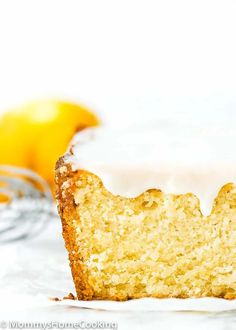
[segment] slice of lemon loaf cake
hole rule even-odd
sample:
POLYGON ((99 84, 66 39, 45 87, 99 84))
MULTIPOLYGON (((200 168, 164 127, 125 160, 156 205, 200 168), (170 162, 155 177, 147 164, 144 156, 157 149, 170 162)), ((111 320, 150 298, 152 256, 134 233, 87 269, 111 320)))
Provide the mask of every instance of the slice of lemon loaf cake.
POLYGON ((57 197, 58 207, 62 222, 64 237, 78 298, 83 300, 100 299, 122 300, 144 297, 221 297, 229 299, 236 299, 236 185, 236 153, 221 132, 212 133, 191 129, 191 139, 186 137, 190 128, 180 129, 177 135, 165 128, 165 134, 154 129, 138 129, 123 131, 112 131, 102 128, 86 130, 78 134, 73 141, 67 154, 58 161, 56 169, 57 197))

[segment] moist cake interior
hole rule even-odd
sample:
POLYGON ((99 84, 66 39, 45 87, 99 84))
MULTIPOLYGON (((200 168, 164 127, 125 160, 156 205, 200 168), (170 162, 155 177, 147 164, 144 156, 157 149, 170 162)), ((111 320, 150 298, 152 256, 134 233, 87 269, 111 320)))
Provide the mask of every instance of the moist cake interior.
MULTIPOLYGON (((74 209, 64 225, 64 236, 67 242, 78 297, 82 299, 106 299, 123 300, 131 298, 148 297, 193 297, 214 296, 228 298, 236 298, 236 187, 232 184, 225 185, 220 191, 214 202, 211 214, 206 217, 202 215, 198 198, 191 193, 179 195, 165 194, 158 190, 153 189, 145 192, 136 198, 128 198, 114 195, 105 188, 100 178, 95 175, 82 170, 71 186, 65 195, 73 200, 74 209), (90 293, 86 295, 79 279, 82 275, 90 289, 90 293), (73 231, 72 237, 68 237, 68 229, 73 231), (68 243, 69 239, 74 239, 74 244, 68 243), (79 265, 80 269, 75 269, 79 265)), ((66 212, 70 211, 69 207, 66 212)))

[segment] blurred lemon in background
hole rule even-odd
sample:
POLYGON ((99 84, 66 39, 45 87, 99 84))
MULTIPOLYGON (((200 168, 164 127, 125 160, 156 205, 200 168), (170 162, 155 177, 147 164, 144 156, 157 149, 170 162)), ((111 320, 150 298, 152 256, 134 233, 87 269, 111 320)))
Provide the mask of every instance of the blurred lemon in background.
POLYGON ((75 133, 89 126, 94 126, 99 124, 97 117, 89 110, 83 106, 65 102, 55 101, 38 101, 8 112, 4 114, 0 117, 0 164, 14 165, 29 168, 40 174, 43 177, 52 185, 54 181, 54 168, 57 160, 66 150, 69 142, 75 133))

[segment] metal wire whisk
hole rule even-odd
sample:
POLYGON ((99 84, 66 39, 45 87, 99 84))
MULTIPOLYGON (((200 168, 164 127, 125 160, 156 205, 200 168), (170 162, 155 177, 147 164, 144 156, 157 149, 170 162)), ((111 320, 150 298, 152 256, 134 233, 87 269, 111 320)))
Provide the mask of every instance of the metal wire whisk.
POLYGON ((57 217, 56 208, 49 185, 38 175, 30 170, 6 165, 0 165, 0 243, 14 241, 34 236, 40 232, 44 228, 51 218, 57 217))

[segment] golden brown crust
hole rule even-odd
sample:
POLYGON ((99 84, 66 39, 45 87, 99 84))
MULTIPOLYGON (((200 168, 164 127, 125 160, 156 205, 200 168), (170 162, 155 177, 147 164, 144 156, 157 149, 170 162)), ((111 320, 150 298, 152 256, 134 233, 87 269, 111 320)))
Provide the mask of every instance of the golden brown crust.
POLYGON ((65 241, 65 245, 68 251, 70 263, 70 265, 78 299, 87 300, 91 300, 93 296, 93 290, 89 285, 86 276, 81 259, 78 247, 76 243, 76 233, 72 221, 79 216, 75 214, 75 207, 73 197, 73 193, 75 189, 75 181, 79 178, 81 171, 72 172, 70 165, 65 163, 64 156, 57 161, 56 167, 55 179, 56 183, 56 197, 58 204, 58 211, 60 215, 62 223, 63 237, 65 241), (63 185, 65 182, 68 184, 65 188, 63 185))

